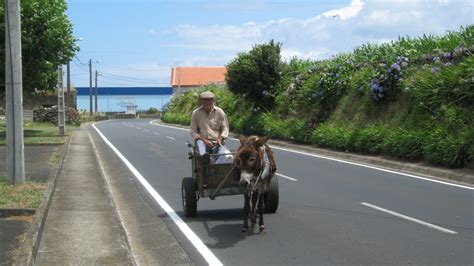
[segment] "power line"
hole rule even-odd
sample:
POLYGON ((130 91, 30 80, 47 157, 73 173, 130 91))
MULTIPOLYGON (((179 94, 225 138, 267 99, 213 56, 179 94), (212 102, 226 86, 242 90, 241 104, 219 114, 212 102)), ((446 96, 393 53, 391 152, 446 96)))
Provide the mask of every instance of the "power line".
POLYGON ((105 72, 101 72, 103 71, 99 72, 104 76, 108 76, 112 78, 122 79, 126 80, 135 81, 154 82, 160 82, 157 80, 148 79, 138 78, 130 77, 118 75, 105 72))
POLYGON ((87 66, 89 65, 87 63, 83 63, 79 58, 79 56, 78 58, 76 54, 75 59, 77 59, 82 65, 87 66))
POLYGON ((87 73, 89 72, 87 69, 83 68, 83 66, 79 64, 75 61, 72 61, 79 69, 87 73))
MULTIPOLYGON (((169 85, 169 83, 160 82, 156 81, 136 80, 125 79, 113 77, 107 76, 105 75, 101 75, 103 78, 116 81, 119 81, 131 83, 148 84, 165 85, 169 85)), ((103 79, 100 80, 103 81, 103 79)), ((100 73, 102 74, 102 72, 100 73)))

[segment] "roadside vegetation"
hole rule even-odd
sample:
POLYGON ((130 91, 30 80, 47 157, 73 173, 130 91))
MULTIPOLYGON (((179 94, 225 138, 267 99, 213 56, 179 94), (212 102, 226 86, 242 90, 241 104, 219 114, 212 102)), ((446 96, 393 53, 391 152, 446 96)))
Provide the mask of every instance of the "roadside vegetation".
POLYGON ((273 42, 254 46, 251 51, 240 53, 228 65, 227 88, 208 86, 173 98, 162 116, 163 121, 189 125, 191 111, 198 106, 198 93, 208 89, 216 93, 218 103, 227 113, 232 131, 243 134, 270 135, 274 138, 294 141, 342 151, 356 152, 366 154, 381 154, 409 160, 422 160, 437 165, 460 169, 474 159, 474 25, 469 25, 456 32, 449 32, 443 36, 424 36, 420 38, 401 37, 396 41, 378 45, 364 44, 354 49, 351 53, 339 54, 327 60, 313 61, 294 58, 288 62, 282 62, 280 55, 281 44, 273 42))
POLYGON ((41 203, 45 195, 46 190, 48 185, 46 183, 26 182, 22 184, 12 185, 8 185, 6 181, 5 177, 0 177, 0 208, 37 208, 41 203))
MULTIPOLYGON (((64 144, 65 138, 69 135, 71 135, 74 130, 78 128, 78 126, 72 125, 66 125, 65 130, 65 135, 60 137, 58 126, 51 123, 35 122, 31 123, 25 122, 24 125, 24 145, 33 144, 39 145, 46 144, 64 144)), ((6 141, 6 125, 0 121, 0 145, 5 145, 6 141)))

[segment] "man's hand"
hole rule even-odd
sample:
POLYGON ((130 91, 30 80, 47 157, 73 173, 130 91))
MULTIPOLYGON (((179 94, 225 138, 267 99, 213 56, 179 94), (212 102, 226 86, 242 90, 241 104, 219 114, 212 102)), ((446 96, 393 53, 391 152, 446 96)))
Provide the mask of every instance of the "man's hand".
POLYGON ((203 138, 202 140, 205 144, 207 147, 212 148, 213 146, 212 142, 210 140, 203 138))
POLYGON ((223 137, 219 136, 217 139, 217 143, 222 146, 223 137))

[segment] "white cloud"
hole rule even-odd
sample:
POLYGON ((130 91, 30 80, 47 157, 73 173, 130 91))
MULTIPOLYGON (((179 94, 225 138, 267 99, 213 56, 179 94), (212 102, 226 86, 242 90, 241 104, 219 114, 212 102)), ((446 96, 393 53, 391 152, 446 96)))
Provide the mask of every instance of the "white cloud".
POLYGON ((360 0, 352 0, 349 6, 338 9, 333 10, 326 12, 323 13, 323 16, 328 17, 338 17, 342 20, 346 20, 356 16, 360 11, 364 5, 364 3, 360 0))
POLYGON ((368 42, 377 43, 395 40, 400 36, 407 36, 416 37, 425 34, 444 34, 448 30, 458 30, 460 26, 473 25, 472 12, 474 5, 470 0, 463 0, 452 1, 444 0, 393 0, 389 1, 367 0, 352 0, 349 5, 318 14, 308 18, 285 18, 258 23, 250 21, 244 24, 199 26, 193 25, 181 25, 168 32, 177 36, 176 46, 184 48, 188 50, 197 49, 201 51, 201 55, 177 61, 191 65, 225 65, 240 52, 248 51, 256 44, 268 42, 272 39, 283 43, 282 52, 282 57, 287 60, 294 56, 304 59, 324 59, 341 52, 347 52, 358 46, 368 42))

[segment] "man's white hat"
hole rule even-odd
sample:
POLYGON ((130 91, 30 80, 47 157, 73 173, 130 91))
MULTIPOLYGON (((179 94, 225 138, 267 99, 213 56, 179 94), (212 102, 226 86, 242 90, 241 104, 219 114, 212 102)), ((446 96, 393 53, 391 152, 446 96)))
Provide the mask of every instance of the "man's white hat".
POLYGON ((200 98, 203 99, 205 99, 214 98, 214 94, 213 93, 209 91, 204 91, 206 92, 202 92, 200 95, 200 98))

